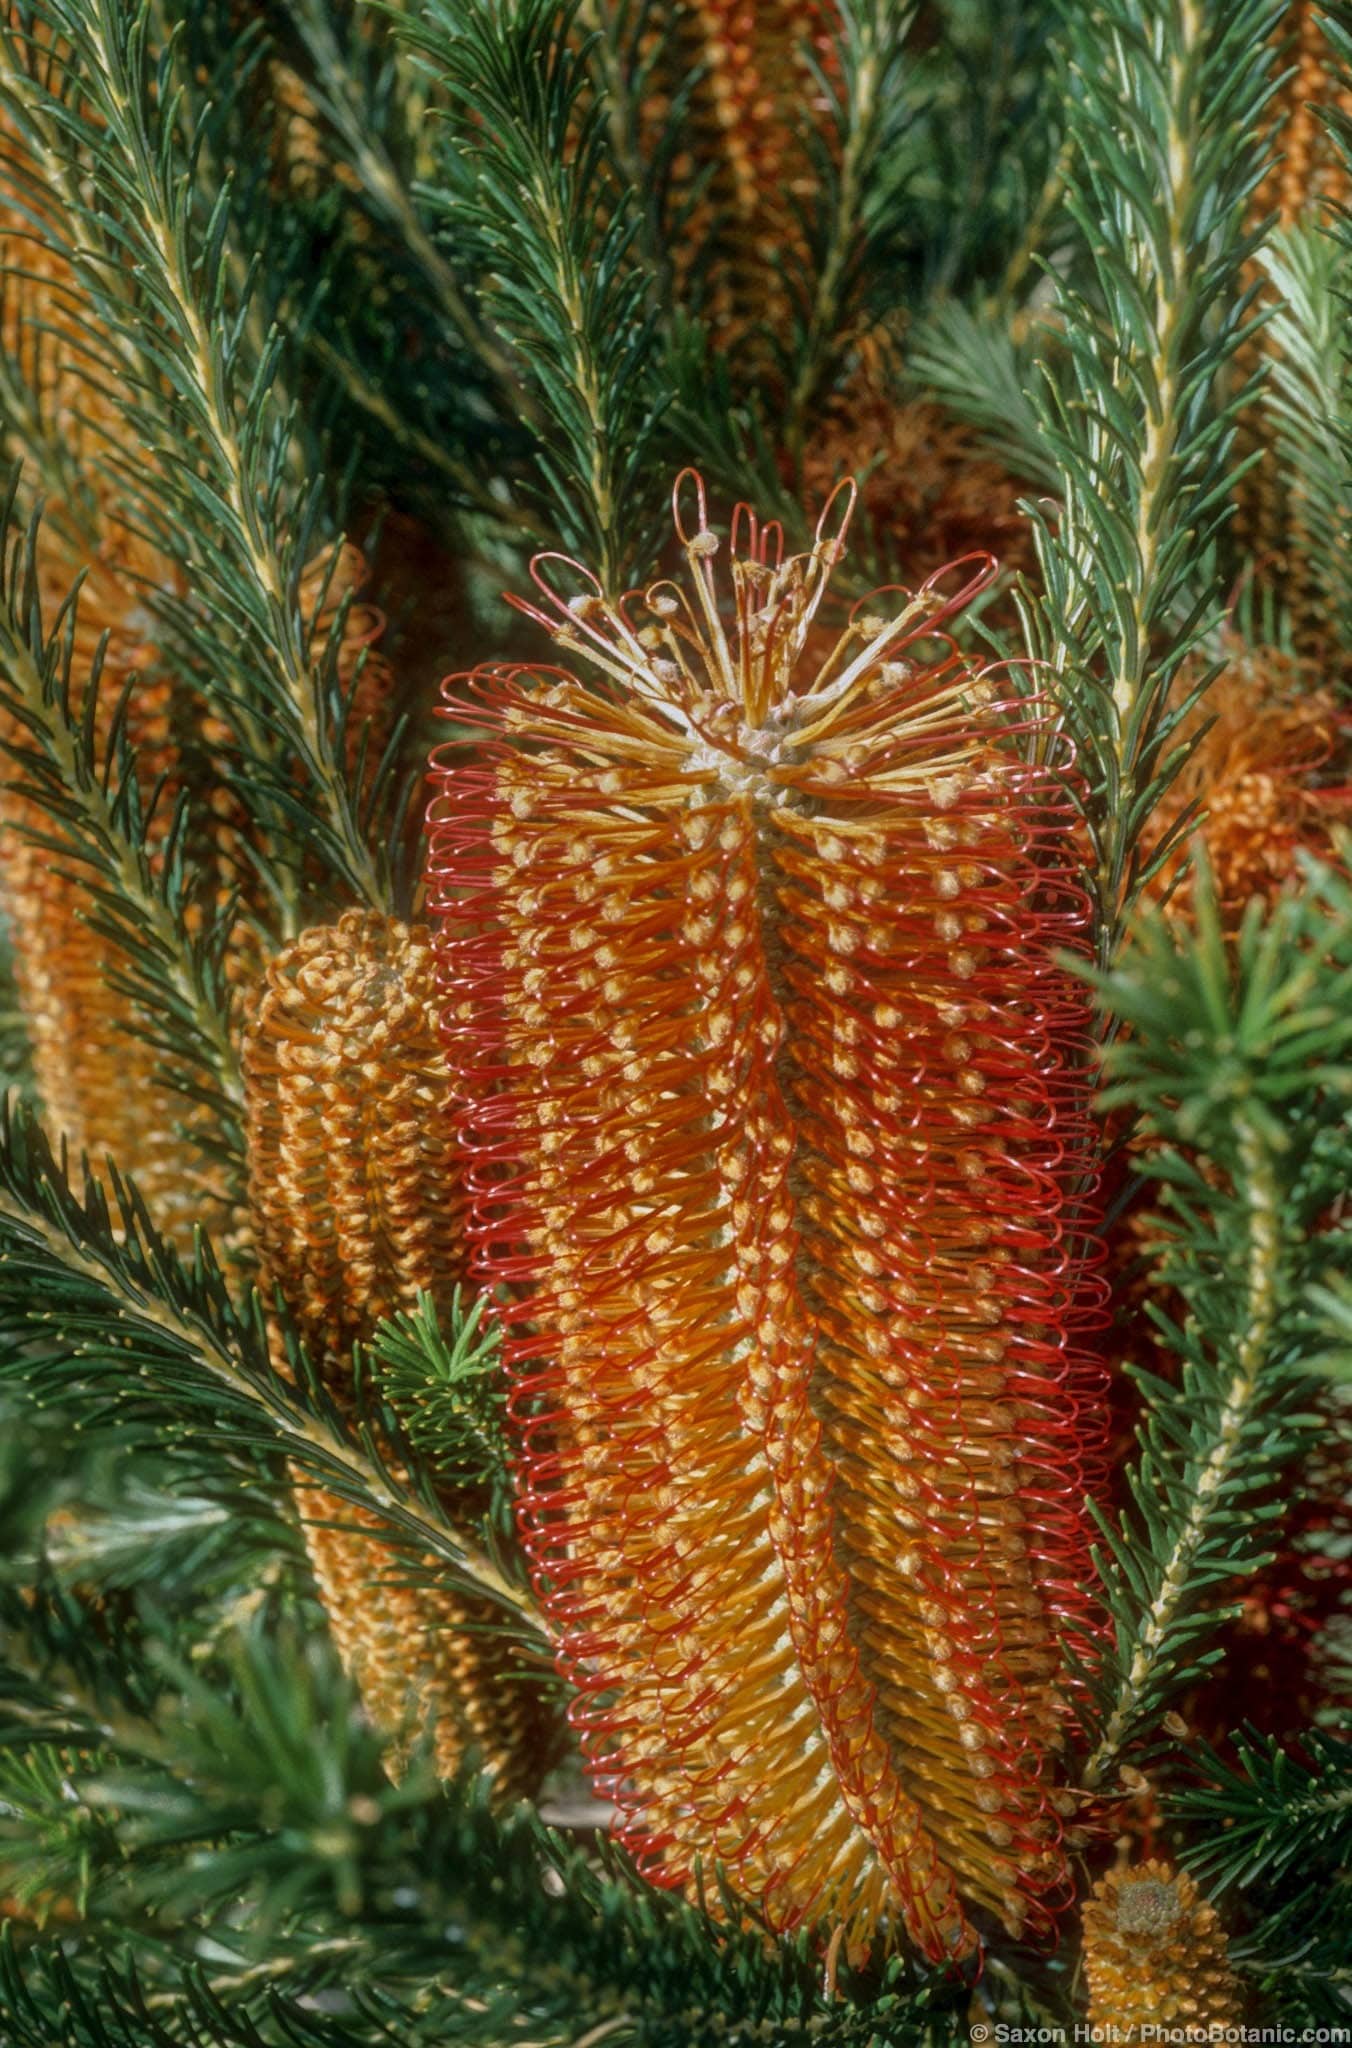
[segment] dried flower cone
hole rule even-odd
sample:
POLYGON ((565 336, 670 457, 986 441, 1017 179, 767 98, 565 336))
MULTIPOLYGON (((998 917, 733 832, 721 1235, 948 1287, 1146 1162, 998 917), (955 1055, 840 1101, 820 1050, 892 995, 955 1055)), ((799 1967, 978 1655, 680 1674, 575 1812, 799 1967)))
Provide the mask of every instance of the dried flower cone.
POLYGON ((599 1789, 619 1802, 623 1837, 656 1882, 692 1888, 715 1868, 777 1928, 833 1921, 853 1955, 902 1929, 933 1959, 968 1953, 976 1941, 959 1894, 1028 1934, 1041 1930, 1065 1881, 1055 1794, 1048 1790, 1065 1620, 1083 1619, 1088 1576, 1081 1499, 1094 1461, 1096 1370, 1083 1351, 1097 1305, 1072 1209, 1091 1145, 1080 1073, 1086 1004, 1052 954, 1083 943, 1084 904, 1065 867, 1069 808, 1056 778, 1024 767, 1009 742, 1021 717, 931 635, 932 592, 885 619, 856 615, 823 665, 803 657, 842 537, 821 526, 811 554, 778 565, 776 537, 738 507, 727 603, 699 488, 687 583, 660 583, 626 606, 581 590, 534 615, 607 681, 556 670, 480 670, 452 712, 499 737, 440 763, 430 866, 479 1274, 513 1296, 504 1312, 520 1397, 522 1518, 599 1789))
POLYGON ((1141 2039, 1140 2029, 1148 2025, 1205 2027, 1235 2025, 1242 2016, 1237 1983, 1228 1963, 1228 1942, 1214 1910, 1201 1898, 1193 1879, 1154 1859, 1132 1870, 1111 1873, 1097 1884, 1083 1911, 1083 1960, 1090 1995, 1089 2026, 1117 2029, 1114 2040, 1141 2039))
MULTIPOLYGON (((353 1342, 368 1337, 381 1317, 414 1306, 421 1289, 446 1305, 463 1266, 459 1180, 448 1131, 447 1070, 436 1031, 432 953, 425 932, 354 910, 333 926, 307 931, 270 963, 252 1002, 244 1039, 250 1192, 260 1283, 266 1297, 279 1290, 313 1359, 332 1377, 339 1397, 353 1342)), ((519 1791, 537 1774, 545 1751, 538 1699, 493 1626, 496 1610, 457 1593, 401 1583, 399 1555, 378 1539, 379 1521, 308 1485, 302 1497, 307 1547, 340 1653, 357 1680, 373 1723, 392 1736, 430 1720, 437 1767, 450 1776, 473 1747, 503 1792, 519 1791)))
MULTIPOLYGON (((1251 648, 1234 639, 1227 648, 1228 663, 1204 696, 1181 735, 1206 727, 1196 748, 1147 826, 1146 845, 1153 848, 1188 807, 1200 806, 1197 834, 1206 850, 1225 923, 1236 927, 1252 897, 1270 898, 1297 875, 1301 851, 1325 858, 1332 853, 1336 828, 1347 820, 1352 791, 1341 777, 1349 725, 1333 691, 1318 684, 1311 667, 1272 647, 1251 648)), ((1174 885, 1186 850, 1180 850, 1151 885, 1158 896, 1174 885)), ((1191 891, 1187 878, 1169 899, 1173 915, 1190 915, 1191 891)))

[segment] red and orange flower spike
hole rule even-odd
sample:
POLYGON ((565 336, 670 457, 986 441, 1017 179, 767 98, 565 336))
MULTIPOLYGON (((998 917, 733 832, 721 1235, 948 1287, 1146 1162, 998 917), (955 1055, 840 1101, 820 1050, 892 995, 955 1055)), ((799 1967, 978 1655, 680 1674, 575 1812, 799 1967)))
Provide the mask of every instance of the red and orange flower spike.
POLYGON ((1050 1762, 1058 1740, 1065 1630, 1087 1621, 1085 1493, 1097 1470, 1100 1376, 1089 1339, 1101 1310, 1086 1207, 1092 1172, 1084 996, 1056 955, 1084 947, 1088 908, 1075 878, 1071 801, 1037 706, 1007 703, 936 631, 991 573, 984 557, 964 592, 858 605, 832 644, 816 624, 854 499, 836 492, 807 554, 781 560, 781 535, 738 506, 725 589, 701 483, 675 491, 688 576, 612 601, 574 564, 575 595, 554 591, 559 556, 536 561, 545 623, 575 669, 486 669, 448 685, 452 716, 482 733, 437 759, 429 880, 479 1275, 502 1295, 519 1424, 522 1525, 598 1788, 618 1804, 622 1837, 657 1883, 712 1890, 715 1870, 776 1929, 829 1922, 854 1956, 902 1932, 936 1961, 975 1949, 969 1906, 1035 1936, 1068 1890, 1050 1762))

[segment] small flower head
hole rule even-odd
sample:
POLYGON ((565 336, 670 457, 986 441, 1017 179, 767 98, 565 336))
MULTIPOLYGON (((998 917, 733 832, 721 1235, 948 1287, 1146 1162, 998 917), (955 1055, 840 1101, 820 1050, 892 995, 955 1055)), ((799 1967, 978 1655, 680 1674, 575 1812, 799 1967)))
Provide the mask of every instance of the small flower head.
POLYGON ((1141 2027, 1171 2024, 1204 2030, 1234 2025, 1241 2017, 1237 1982, 1229 1965, 1227 1940, 1214 1909, 1201 1898, 1194 1880, 1153 1859, 1133 1869, 1112 1872, 1098 1883, 1083 1910, 1083 1951, 1090 1996, 1089 2021, 1092 2027, 1117 2027, 1126 2040, 1139 2040, 1141 2027))

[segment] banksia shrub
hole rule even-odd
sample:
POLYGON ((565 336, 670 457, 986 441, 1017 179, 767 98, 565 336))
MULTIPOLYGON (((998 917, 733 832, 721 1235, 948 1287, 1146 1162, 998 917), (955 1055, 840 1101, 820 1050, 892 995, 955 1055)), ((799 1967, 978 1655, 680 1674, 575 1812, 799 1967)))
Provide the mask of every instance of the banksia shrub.
POLYGON ((1035 1936, 1067 1889, 1053 1761, 1062 1711, 1065 1632, 1086 1622, 1084 1497, 1099 1451, 1085 1000, 1056 955, 1083 948, 1087 908, 1073 877, 1071 806, 1038 705, 1010 704, 937 633, 961 598, 866 600, 830 633, 819 620, 854 494, 835 494, 808 553, 782 561, 779 532, 738 507, 725 577, 701 488, 679 481, 676 517, 688 573, 611 602, 583 569, 540 558, 541 611, 569 668, 485 668, 448 686, 451 717, 478 732, 437 759, 429 873, 477 1277, 501 1297, 520 1433, 521 1521, 597 1788, 617 1804, 621 1835, 654 1882, 693 1889, 715 1871, 776 1929, 827 1922, 854 1956, 904 1931, 932 1959, 959 1957, 977 1944, 968 1905, 1035 1936))
MULTIPOLYGON (((330 926, 306 931, 270 963, 251 1004, 244 1040, 250 1203, 263 1297, 280 1295, 308 1352, 341 1404, 350 1394, 351 1350, 385 1316, 415 1307, 421 1291, 448 1310, 462 1263, 461 1198, 448 1126, 447 1071, 436 1033, 432 951, 424 931, 356 910, 330 926)), ((406 1581, 407 1565, 378 1536, 379 1522, 314 1487, 302 1496, 307 1547, 337 1648, 359 1684, 371 1721, 392 1738, 428 1719, 437 1768, 450 1777, 473 1748, 502 1791, 529 1783, 544 1754, 540 1706, 494 1626, 495 1610, 486 1602, 406 1581)), ((483 1502, 466 1496, 453 1503, 467 1523, 479 1519, 483 1502)))
POLYGON ((1204 2029, 1237 2024, 1241 2016, 1237 1982, 1229 1966, 1227 1939, 1213 1908, 1202 1899, 1194 1880, 1153 1859, 1132 1870, 1114 1872, 1099 1881, 1083 1910, 1084 1963, 1090 1998, 1088 2018, 1091 2027, 1116 2028, 1115 2040, 1140 2040, 1143 2026, 1172 2025, 1204 2029))

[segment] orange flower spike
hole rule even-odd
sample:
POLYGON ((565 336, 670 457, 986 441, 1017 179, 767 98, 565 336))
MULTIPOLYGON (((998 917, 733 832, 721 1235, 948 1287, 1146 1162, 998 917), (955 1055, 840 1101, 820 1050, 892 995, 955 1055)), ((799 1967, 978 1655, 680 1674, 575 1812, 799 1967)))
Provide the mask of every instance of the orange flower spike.
POLYGON ((247 1089, 250 1200, 264 1292, 279 1290, 313 1359, 348 1365, 352 1345, 392 1312, 413 1308, 422 1289, 447 1308, 462 1270, 461 1208, 453 1148, 445 1126, 448 1079, 435 1028, 432 957, 426 933, 371 913, 350 911, 335 924, 306 930, 271 961, 250 1000, 242 1049, 247 1089))
POLYGON ((1325 31, 1323 13, 1316 0, 1289 0, 1274 38, 1274 69, 1282 79, 1268 106, 1266 120, 1273 158, 1250 203, 1249 216, 1256 225, 1276 211, 1279 227, 1287 228, 1316 216, 1321 205, 1346 205, 1349 195, 1347 174, 1341 154, 1325 117, 1330 110, 1345 117, 1352 112, 1352 97, 1342 82, 1342 73, 1325 31))
POLYGON ((1081 1505, 1098 1443, 1096 1368, 1085 1349, 1100 1304, 1077 1209, 1092 1152, 1083 1057, 1087 1004, 1053 956, 1083 943, 1088 909, 1070 874, 1071 809, 1059 776, 1027 767, 1012 743, 1039 713, 1006 705, 934 632, 990 571, 946 602, 929 585, 889 616, 852 615, 823 664, 807 656, 854 497, 834 495, 810 553, 787 561, 744 506, 733 517, 730 607, 697 479, 698 523, 681 533, 690 576, 613 603, 591 579, 565 603, 535 567, 555 641, 603 672, 481 670, 451 712, 498 737, 437 761, 428 899, 435 915, 479 1273, 502 1291, 521 1432, 521 1519, 597 1783, 618 1804, 625 1841, 657 1882, 691 1888, 715 1867, 778 1928, 834 1921, 854 1956, 901 1928, 933 1960, 969 1954, 977 1941, 959 1894, 1026 1934, 1042 1931, 1065 1880, 1055 1799, 1042 1782, 1058 1725, 1061 1630, 1086 1615, 1087 1539, 1081 1505))
POLYGON ((765 328, 781 338, 793 309, 781 269, 806 268, 809 258, 799 209, 817 190, 818 173, 809 137, 828 147, 832 129, 808 53, 828 71, 836 59, 831 34, 837 23, 836 7, 806 0, 698 0, 698 4, 655 9, 649 43, 650 82, 643 108, 650 150, 660 147, 665 117, 679 95, 682 104, 681 145, 668 167, 681 229, 669 253, 683 283, 694 251, 700 252, 701 312, 726 348, 765 328))
MULTIPOLYGON (((1298 877, 1301 852, 1326 860, 1335 857, 1337 831, 1348 821, 1352 796, 1346 777, 1350 723, 1333 690, 1319 681, 1320 668, 1269 646, 1250 647, 1233 635, 1224 647, 1226 665, 1179 730, 1183 740, 1200 734, 1195 748, 1146 827, 1146 850, 1158 844, 1187 808, 1197 808, 1196 836, 1205 848, 1226 927, 1237 927, 1252 897, 1271 898, 1298 877)), ((1151 894, 1167 901, 1171 915, 1191 916, 1191 877, 1180 876, 1187 850, 1181 847, 1152 882, 1151 894)), ((1179 695, 1192 685, 1187 673, 1179 680, 1179 695)))
MULTIPOLYGON (((384 1316, 414 1307, 421 1289, 447 1309, 464 1262, 458 1169, 445 1115, 448 1077, 436 1030, 433 959, 426 932, 371 913, 349 911, 335 925, 304 931, 270 962, 250 1000, 244 1040, 250 1202, 264 1298, 280 1292, 314 1361, 340 1405, 350 1401, 351 1350, 384 1316)), ((499 1632, 491 1603, 407 1581, 407 1568, 378 1519, 297 1476, 307 1550, 339 1654, 357 1681, 372 1724, 391 1737, 404 1733, 412 1705, 431 1723, 434 1761, 442 1776, 454 1775, 473 1746, 500 1795, 534 1790, 557 1745, 542 1693, 499 1632)), ((465 1524, 478 1522, 484 1502, 462 1491, 448 1503, 465 1524)))

